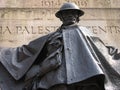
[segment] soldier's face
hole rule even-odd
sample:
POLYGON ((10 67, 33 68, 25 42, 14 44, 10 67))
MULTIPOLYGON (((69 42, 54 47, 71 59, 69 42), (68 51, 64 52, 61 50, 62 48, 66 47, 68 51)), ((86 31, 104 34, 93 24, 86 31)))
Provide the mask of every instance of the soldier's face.
POLYGON ((63 15, 61 17, 63 18, 61 19, 64 25, 69 25, 73 24, 77 22, 77 19, 78 15, 76 11, 69 10, 67 11, 63 11, 61 15, 63 15))

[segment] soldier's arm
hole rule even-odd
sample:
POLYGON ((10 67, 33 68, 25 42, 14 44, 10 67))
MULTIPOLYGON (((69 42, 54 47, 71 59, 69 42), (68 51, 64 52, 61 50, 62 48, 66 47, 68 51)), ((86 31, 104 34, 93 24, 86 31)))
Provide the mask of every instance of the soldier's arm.
POLYGON ((25 80, 28 80, 35 77, 40 77, 51 71, 55 69, 61 65, 61 58, 59 54, 60 53, 53 52, 55 53, 53 53, 49 56, 39 65, 40 64, 36 65, 35 65, 32 67, 31 68, 27 73, 25 77, 25 80))

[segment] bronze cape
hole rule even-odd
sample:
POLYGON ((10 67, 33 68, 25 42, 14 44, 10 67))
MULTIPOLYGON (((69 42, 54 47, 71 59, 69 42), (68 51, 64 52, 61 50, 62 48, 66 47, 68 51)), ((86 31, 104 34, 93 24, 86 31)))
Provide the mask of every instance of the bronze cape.
MULTIPOLYGON (((64 46, 64 57, 62 60, 62 65, 57 69, 46 74, 41 78, 39 82, 38 87, 43 88, 48 88, 54 85, 59 84, 70 84, 82 81, 95 76, 102 76, 102 78, 106 77, 105 86, 105 90, 119 90, 120 86, 120 69, 119 65, 120 61, 119 60, 115 60, 110 54, 109 56, 109 51, 108 49, 100 39, 95 37, 92 37, 87 29, 83 27, 79 27, 75 25, 76 26, 67 26, 61 29, 64 46)), ((0 87, 4 90, 22 90, 22 89, 24 85, 24 76, 34 63, 36 61, 42 62, 38 56, 41 55, 43 48, 44 48, 47 41, 52 34, 51 34, 44 36, 37 39, 31 42, 27 45, 23 45, 22 47, 12 48, 0 48, 0 63, 1 61, 0 68, 0 87)))

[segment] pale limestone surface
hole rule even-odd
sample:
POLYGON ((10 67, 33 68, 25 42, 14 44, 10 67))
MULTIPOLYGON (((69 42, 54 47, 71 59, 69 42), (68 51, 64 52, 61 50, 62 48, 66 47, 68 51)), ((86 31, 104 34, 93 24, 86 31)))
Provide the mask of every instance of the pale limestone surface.
POLYGON ((39 37, 43 35, 47 34, 56 30, 61 24, 61 22, 54 15, 59 8, 64 2, 68 1, 72 1, 76 3, 81 9, 85 11, 85 15, 81 17, 81 21, 80 21, 79 25, 87 27, 88 29, 92 31, 95 36, 99 36, 107 45, 112 45, 120 49, 120 0, 0 0, 0 46, 14 47, 29 43, 30 41, 39 37))

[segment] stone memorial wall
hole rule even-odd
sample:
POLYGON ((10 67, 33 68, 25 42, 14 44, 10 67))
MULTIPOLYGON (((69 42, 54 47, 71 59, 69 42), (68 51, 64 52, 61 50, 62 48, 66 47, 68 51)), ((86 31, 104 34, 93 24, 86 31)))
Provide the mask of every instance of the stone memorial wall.
POLYGON ((80 26, 84 26, 86 27, 93 32, 94 35, 99 37, 106 43, 104 44, 115 46, 115 47, 120 49, 120 0, 0 0, 0 46, 9 47, 13 47, 20 46, 24 44, 28 44, 30 41, 35 39, 39 37, 54 31, 61 25, 61 23, 59 19, 54 16, 56 15, 54 15, 56 12, 64 2, 75 2, 84 12, 85 10, 85 15, 79 18, 81 19, 79 24, 80 26))

